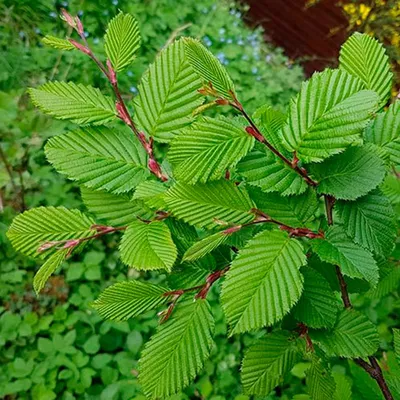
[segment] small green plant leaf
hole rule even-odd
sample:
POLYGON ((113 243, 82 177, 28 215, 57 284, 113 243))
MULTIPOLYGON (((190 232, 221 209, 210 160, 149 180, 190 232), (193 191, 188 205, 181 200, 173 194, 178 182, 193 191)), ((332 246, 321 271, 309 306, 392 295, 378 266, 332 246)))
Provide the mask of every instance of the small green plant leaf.
POLYGON ((332 195, 339 199, 348 200, 354 200, 365 195, 379 185, 385 177, 385 168, 382 161, 376 153, 369 148, 361 147, 352 147, 342 154, 336 155, 320 164, 314 164, 310 166, 310 170, 315 179, 319 182, 317 189, 319 193, 332 195))
POLYGON ((300 357, 295 345, 295 341, 291 337, 290 333, 285 331, 278 331, 266 335, 260 339, 247 351, 243 360, 242 369, 242 383, 246 394, 265 395, 269 393, 277 386, 281 383, 284 377, 293 367, 300 357))
POLYGON ((372 123, 366 128, 364 135, 365 141, 368 143, 372 143, 378 147, 383 155, 385 160, 389 161, 391 164, 398 165, 400 164, 400 101, 397 101, 391 105, 384 113, 379 113, 372 123))
POLYGON ((222 223, 237 224, 242 224, 250 221, 255 217, 250 212, 254 205, 244 188, 236 186, 234 183, 226 180, 221 180, 203 184, 190 185, 183 183, 178 183, 169 190, 164 197, 169 209, 176 218, 182 219, 189 224, 210 229, 216 227, 222 223))
POLYGON ((323 365, 322 361, 317 359, 314 355, 310 368, 306 372, 306 380, 307 390, 312 400, 325 400, 333 398, 334 393, 336 388, 336 384, 334 379, 327 367, 323 365))
POLYGON ((350 379, 348 377, 337 372, 332 373, 332 374, 334 378, 336 386, 334 395, 333 400, 352 400, 353 398, 352 387, 350 379))
POLYGON ((49 278, 63 262, 68 252, 68 249, 57 251, 50 256, 40 268, 35 275, 33 281, 33 286, 35 291, 38 296, 40 292, 44 287, 46 283, 49 278))
POLYGON ((245 132, 243 125, 235 120, 231 120, 225 117, 213 118, 209 118, 205 117, 184 130, 172 142, 171 147, 168 153, 168 158, 174 168, 174 176, 179 180, 192 184, 199 182, 204 183, 211 180, 217 180, 222 178, 228 169, 233 168, 238 162, 242 158, 250 151, 254 144, 254 138, 245 132))
POLYGON ((117 195, 102 191, 93 190, 88 188, 82 187, 81 192, 82 199, 89 212, 95 215, 96 218, 103 221, 112 226, 125 226, 137 220, 138 217, 145 219, 149 219, 155 214, 142 201, 131 199, 129 195, 117 195))
POLYGON ((164 200, 164 195, 168 187, 164 183, 157 181, 153 180, 149 180, 140 183, 136 188, 132 199, 142 201, 149 207, 158 210, 166 209, 166 204, 164 200))
POLYGON ((376 40, 367 34, 363 33, 355 32, 342 46, 339 59, 340 64, 340 68, 360 79, 364 83, 364 87, 378 93, 380 98, 380 102, 383 106, 390 96, 393 75, 391 71, 389 60, 384 47, 376 40))
POLYGON ((400 329, 397 329, 393 328, 393 340, 394 348, 397 360, 400 364, 400 329))
POLYGON ((138 270, 148 270, 165 269, 170 271, 177 257, 177 250, 171 236, 171 233, 167 225, 162 221, 156 221, 148 223, 137 221, 130 224, 123 235, 120 247, 121 258, 124 263, 138 270))
MULTIPOLYGON (((17 216, 13 221, 7 233, 9 239, 16 250, 28 256, 41 256, 38 252, 39 246, 47 242, 74 239, 85 238, 90 236, 96 232, 90 228, 94 225, 94 220, 77 210, 69 210, 63 207, 38 207, 27 211, 17 216)), ((46 256, 51 254, 52 250, 47 250, 41 255, 46 256)))
POLYGON ((103 95, 98 89, 80 84, 61 82, 49 82, 37 88, 32 88, 28 90, 33 103, 45 113, 62 120, 70 120, 80 125, 92 124, 90 125, 102 125, 116 119, 116 110, 112 99, 103 95))
POLYGON ((239 253, 232 263, 222 287, 221 302, 231 329, 231 334, 245 332, 271 325, 283 318, 299 299, 303 289, 303 278, 299 271, 300 267, 306 264, 306 259, 301 244, 295 239, 291 239, 286 232, 279 231, 264 231, 255 236, 239 253))
POLYGON ((131 190, 149 175, 146 164, 147 157, 145 152, 128 131, 118 131, 103 127, 89 127, 51 138, 46 145, 45 150, 49 162, 61 173, 74 180, 90 188, 106 190, 116 194, 131 190))
POLYGON ((392 265, 385 260, 380 259, 379 272, 379 281, 375 288, 374 286, 368 290, 365 295, 371 299, 380 299, 386 296, 392 292, 397 290, 400 284, 400 267, 392 265))
POLYGON ((205 47, 198 40, 190 38, 185 38, 185 50, 186 56, 190 64, 203 80, 207 87, 210 83, 220 96, 228 99, 232 98, 232 94, 234 93, 234 85, 229 75, 218 59, 205 47))
POLYGON ((378 265, 370 253, 366 250, 356 244, 347 236, 342 227, 336 226, 328 229, 324 239, 315 239, 311 241, 313 251, 318 255, 321 260, 334 265, 339 265, 343 274, 352 277, 365 279, 374 286, 378 283, 379 275, 378 265))
POLYGON ((324 352, 330 357, 342 357, 349 358, 366 357, 375 353, 379 346, 379 336, 373 323, 369 321, 365 315, 355 310, 349 309, 345 309, 339 315, 336 324, 332 331, 327 331, 323 330, 310 333, 312 340, 318 343, 324 352))
POLYGON ((249 193, 251 197, 255 202, 258 208, 272 218, 290 226, 295 227, 305 227, 313 221, 318 210, 319 204, 315 191, 309 188, 304 194, 297 196, 286 196, 284 197, 276 193, 265 193, 257 188, 250 188, 249 193))
POLYGON ((304 193, 307 189, 307 183, 291 168, 287 165, 268 149, 257 147, 239 162, 237 168, 239 174, 244 177, 247 184, 260 187, 263 192, 279 192, 282 196, 287 196, 304 193))
POLYGON ((133 16, 121 12, 109 22, 105 37, 105 51, 109 60, 110 60, 114 70, 117 72, 124 70, 134 59, 136 53, 140 46, 140 34, 137 21, 133 16))
POLYGON ((198 91, 202 85, 201 80, 186 60, 184 52, 184 42, 180 40, 169 46, 161 52, 142 78, 139 88, 139 94, 135 99, 136 120, 139 126, 143 128, 145 132, 160 142, 169 142, 180 130, 191 122, 193 111, 203 102, 203 98, 198 91))
POLYGON ((105 289, 95 301, 90 305, 96 309, 103 318, 116 321, 122 321, 136 317, 150 310, 157 308, 158 306, 167 302, 169 296, 162 295, 168 291, 166 288, 146 282, 146 283, 135 280, 130 280, 117 283, 105 289))
POLYGON ((346 232, 355 242, 377 254, 381 254, 388 255, 393 249, 397 231, 395 221, 395 215, 392 207, 388 199, 379 191, 374 191, 369 194, 354 201, 342 201, 338 202, 337 207, 346 232))
POLYGON ((372 115, 378 108, 379 97, 375 92, 368 90, 362 90, 363 82, 342 70, 327 70, 321 73, 316 73, 307 81, 302 84, 301 91, 290 106, 288 120, 282 131, 286 146, 289 151, 295 151, 299 159, 305 162, 320 162, 329 157, 344 150, 351 144, 361 143, 360 134, 367 124, 372 115))
POLYGON ((209 356, 211 348, 213 344, 214 322, 209 305, 206 300, 198 300, 194 302, 191 300, 178 305, 171 318, 159 327, 156 333, 145 346, 139 365, 139 378, 145 394, 153 399, 166 398, 178 392, 190 383, 195 376, 202 368, 204 363, 209 356))
POLYGON ((76 48, 67 40, 56 37, 49 35, 47 35, 42 38, 41 42, 47 46, 60 50, 64 50, 68 51, 73 50, 76 48))
POLYGON ((301 271, 304 278, 304 289, 299 301, 293 309, 293 314, 295 318, 306 325, 311 328, 323 328, 332 327, 335 323, 338 310, 337 300, 328 283, 323 276, 316 271, 310 268, 303 268, 301 271))

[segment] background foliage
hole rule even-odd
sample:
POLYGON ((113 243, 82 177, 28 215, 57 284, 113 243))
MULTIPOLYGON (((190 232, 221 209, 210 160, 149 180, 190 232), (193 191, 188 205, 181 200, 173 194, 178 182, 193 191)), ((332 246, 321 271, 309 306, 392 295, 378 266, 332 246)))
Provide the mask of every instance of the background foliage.
MULTIPOLYGON (((136 94, 139 79, 145 68, 164 45, 179 33, 201 38, 227 67, 241 96, 252 109, 267 102, 281 109, 298 89, 302 78, 302 70, 285 58, 279 49, 273 49, 263 43, 261 30, 250 31, 241 20, 241 12, 233 4, 191 0, 123 1, 95 0, 66 2, 39 0, 4 1, 0 4, 1 48, 4 56, 0 58, 0 207, 0 299, 0 397, 43 400, 60 398, 144 399, 136 380, 136 368, 139 351, 157 324, 157 317, 151 312, 141 318, 122 323, 105 322, 88 306, 102 290, 112 283, 126 278, 127 268, 117 261, 116 242, 111 238, 94 244, 83 260, 63 268, 59 276, 52 277, 43 294, 38 299, 33 292, 32 280, 37 264, 15 254, 5 236, 5 231, 17 211, 41 205, 61 205, 76 209, 80 205, 78 188, 54 172, 45 159, 42 149, 46 139, 68 129, 68 123, 50 120, 33 109, 25 94, 26 86, 36 86, 46 80, 71 80, 105 88, 105 82, 94 66, 78 52, 58 53, 40 44, 41 32, 47 32, 63 38, 68 33, 57 15, 61 6, 84 17, 89 42, 95 51, 101 54, 100 38, 109 19, 121 9, 136 15, 140 22, 143 43, 137 62, 131 66, 121 85, 126 93, 136 94), (13 178, 9 176, 4 159, 13 178)), ((226 341, 226 327, 222 312, 213 301, 216 318, 217 343, 202 375, 180 398, 205 398, 215 400, 229 398, 248 399, 241 395, 238 371, 243 347, 251 341, 251 335, 226 341)), ((300 364, 293 373, 292 384, 285 392, 286 399, 300 392, 304 375, 300 364)), ((130 270, 128 275, 133 279, 137 272, 130 270)))

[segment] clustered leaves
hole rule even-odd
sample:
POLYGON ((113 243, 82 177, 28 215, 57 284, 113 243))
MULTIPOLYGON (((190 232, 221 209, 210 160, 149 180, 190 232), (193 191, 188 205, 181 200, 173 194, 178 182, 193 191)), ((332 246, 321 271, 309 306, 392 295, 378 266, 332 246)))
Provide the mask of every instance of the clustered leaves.
MULTIPOLYGON (((384 110, 390 91, 391 74, 383 47, 369 36, 355 34, 343 45, 339 69, 313 74, 290 104, 286 116, 264 105, 251 116, 237 97, 231 77, 220 63, 197 39, 182 38, 161 51, 142 79, 138 94, 132 104, 126 104, 118 86, 118 75, 133 61, 141 41, 137 24, 132 16, 121 13, 110 22, 105 38, 106 64, 98 60, 86 43, 80 19, 64 13, 65 20, 81 36, 81 42, 47 37, 48 44, 58 49, 80 51, 90 56, 110 82, 115 98, 105 96, 96 88, 55 81, 30 90, 32 100, 44 113, 79 124, 78 128, 47 141, 46 156, 57 171, 80 184, 83 202, 91 216, 61 207, 36 208, 17 216, 7 234, 17 251, 46 260, 35 277, 34 287, 38 294, 48 278, 65 259, 81 251, 86 243, 107 234, 121 232, 120 255, 124 264, 140 271, 158 270, 168 274, 164 287, 133 279, 107 288, 92 305, 105 319, 127 320, 153 309, 161 309, 159 330, 147 344, 140 362, 140 379, 145 393, 151 398, 165 398, 182 390, 202 368, 213 346, 214 320, 206 298, 214 283, 222 278, 221 303, 229 325, 229 335, 271 328, 247 350, 242 367, 243 388, 247 394, 266 395, 278 385, 299 359, 310 362, 305 378, 312 399, 328 398, 347 390, 346 382, 331 375, 328 357, 370 358, 379 348, 378 331, 365 315, 351 308, 345 286, 348 278, 364 280, 372 296, 384 295, 393 290, 391 266, 383 262, 393 252, 397 231, 391 200, 397 198, 389 171, 400 162, 400 115, 397 102, 384 110), (337 270, 345 310, 327 277, 337 270), (207 117, 209 108, 228 107, 238 115, 207 117)), ((376 380, 383 379, 373 360, 364 369, 376 380)), ((395 348, 398 353, 399 334, 395 331, 395 348)))

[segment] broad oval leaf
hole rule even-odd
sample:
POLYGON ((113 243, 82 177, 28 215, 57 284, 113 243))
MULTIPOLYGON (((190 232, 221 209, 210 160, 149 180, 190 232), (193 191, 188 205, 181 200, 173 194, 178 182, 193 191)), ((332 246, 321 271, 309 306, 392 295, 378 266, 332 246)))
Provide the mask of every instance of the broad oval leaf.
MULTIPOLYGON (((59 241, 73 239, 85 238, 90 236, 96 232, 90 228, 96 222, 78 210, 69 210, 64 207, 38 207, 24 212, 16 217, 13 221, 7 233, 9 239, 16 250, 26 255, 39 257, 40 255, 37 251, 40 245, 50 241, 59 241)), ((51 254, 51 249, 41 254, 44 256, 51 254)))
POLYGON ((300 267, 306 264, 306 258, 301 244, 295 239, 291 239, 286 232, 279 231, 264 231, 255 236, 239 253, 232 263, 222 287, 221 302, 231 329, 231 334, 245 332, 272 325, 283 318, 299 299, 303 289, 303 278, 299 271, 300 267))
POLYGON ((177 250, 171 236, 171 233, 167 225, 162 221, 156 221, 148 223, 137 221, 130 224, 123 235, 120 247, 121 258, 124 263, 138 270, 148 270, 165 269, 170 271, 177 257, 177 250))
POLYGON ((371 253, 356 244, 347 236, 342 227, 336 226, 328 228, 324 239, 313 239, 311 243, 313 251, 318 255, 321 260, 331 264, 340 266, 341 270, 343 274, 352 277, 365 279, 374 286, 377 284, 379 277, 379 271, 378 266, 371 253))
POLYGON ((204 101, 198 90, 202 86, 201 81, 185 58, 183 41, 179 40, 169 46, 161 52, 142 78, 139 88, 139 94, 135 99, 135 119, 140 127, 149 135, 162 142, 169 142, 184 127, 192 121, 192 112, 204 101))
POLYGON ((59 82, 55 81, 46 83, 38 88, 30 88, 29 93, 33 103, 45 113, 63 120, 70 120, 80 125, 90 124, 93 125, 102 125, 115 119, 116 117, 116 111, 113 100, 109 97, 103 95, 99 89, 70 82, 59 82))
POLYGON ((379 191, 375 191, 352 202, 346 201, 341 201, 337 203, 337 208, 347 234, 356 242, 374 253, 388 255, 393 249, 397 231, 395 221, 395 215, 392 207, 388 199, 379 191))
POLYGON ((250 135, 246 133, 242 124, 234 120, 229 119, 225 117, 213 118, 209 118, 205 117, 182 131, 180 135, 173 140, 167 157, 173 166, 174 175, 176 179, 192 184, 199 182, 204 183, 211 180, 217 180, 222 178, 228 169, 233 168, 238 162, 242 158, 250 151, 254 144, 254 138, 250 135))
POLYGON ((105 37, 105 51, 109 60, 110 60, 114 70, 119 72, 126 68, 134 59, 136 53, 140 46, 140 34, 137 21, 132 15, 121 12, 109 22, 105 37))
POLYGON ((122 321, 136 317, 167 302, 168 297, 163 295, 168 289, 154 284, 141 282, 136 280, 131 280, 117 283, 105 289, 100 295, 91 305, 103 318, 116 321, 122 321))
POLYGON ((132 135, 126 130, 118 131, 103 127, 88 127, 51 138, 47 143, 45 149, 46 155, 49 161, 59 173, 65 174, 69 179, 76 180, 80 183, 90 188, 106 190, 116 194, 131 190, 149 175, 146 165, 147 156, 145 152, 132 135))
POLYGON ((312 400, 323 400, 332 399, 334 395, 335 391, 336 385, 335 381, 328 368, 321 360, 318 360, 314 355, 310 368, 306 370, 306 382, 307 390, 312 400))
POLYGON ((365 131, 364 136, 366 142, 375 144, 381 151, 384 157, 387 160, 392 164, 396 165, 400 165, 400 101, 397 101, 391 105, 384 113, 379 113, 372 123, 367 128, 365 131))
POLYGON ((136 188, 133 197, 133 199, 144 202, 147 206, 156 210, 162 210, 166 208, 166 204, 164 200, 164 195, 168 188, 164 183, 159 181, 153 180, 149 180, 140 183, 136 188))
POLYGON ((348 200, 354 200, 366 194, 377 187, 383 180, 386 172, 383 163, 376 153, 370 147, 352 147, 342 154, 338 154, 320 164, 310 165, 310 170, 313 176, 318 182, 317 191, 322 194, 329 194, 339 199, 348 200))
POLYGON ((346 71, 356 77, 362 80, 366 89, 372 90, 378 93, 380 98, 380 102, 383 106, 390 96, 393 76, 390 66, 388 55, 385 54, 385 48, 376 40, 367 34, 363 33, 355 32, 342 46, 339 59, 340 63, 340 68, 346 71))
POLYGON ((245 393, 263 396, 267 395, 277 386, 281 383, 283 378, 293 367, 300 360, 300 355, 296 349, 295 342, 290 333, 285 331, 279 331, 270 333, 260 339, 248 349, 243 360, 241 377, 245 393))
POLYGON ((186 56, 190 64, 203 80, 207 87, 210 83, 220 96, 230 99, 235 92, 233 83, 227 72, 218 59, 206 48, 198 40, 191 38, 185 38, 185 50, 186 56))
POLYGON ((178 392, 188 385, 200 371, 209 355, 213 344, 214 322, 209 305, 206 300, 198 300, 194 302, 190 300, 177 306, 171 318, 159 327, 156 333, 146 345, 139 363, 139 379, 145 394, 153 399, 166 398, 178 392))
POLYGON ((179 182, 166 193, 165 198, 168 208, 176 218, 182 219, 189 224, 210 229, 216 227, 222 223, 231 224, 240 224, 248 222, 254 218, 254 214, 250 212, 254 205, 244 188, 236 186, 234 183, 226 180, 221 180, 203 184, 190 185, 179 182))
POLYGON ((349 358, 366 357, 374 354, 377 350, 379 346, 379 336, 374 324, 368 320, 366 316, 356 310, 348 309, 344 309, 339 315, 336 323, 332 331, 321 330, 321 331, 310 332, 312 340, 317 342, 326 354, 330 357, 342 357, 349 358))
POLYGON ((378 107, 379 97, 374 91, 362 90, 363 82, 342 70, 326 70, 321 73, 316 73, 307 81, 303 83, 300 92, 290 106, 288 120, 282 131, 287 149, 296 153, 299 159, 305 162, 320 162, 329 157, 346 149, 350 144, 361 143, 360 135, 371 117, 378 107))

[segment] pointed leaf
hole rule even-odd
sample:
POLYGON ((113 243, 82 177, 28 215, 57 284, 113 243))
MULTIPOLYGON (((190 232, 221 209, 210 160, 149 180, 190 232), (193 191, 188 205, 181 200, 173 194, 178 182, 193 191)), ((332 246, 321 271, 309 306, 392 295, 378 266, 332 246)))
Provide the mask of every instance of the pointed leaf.
POLYGON ((184 127, 191 122, 193 111, 204 101, 198 90, 202 86, 201 81, 185 58, 183 41, 181 40, 169 46, 160 53, 143 77, 139 86, 139 95, 135 98, 136 121, 149 135, 162 142, 169 142, 184 127))
POLYGON ((373 191, 371 193, 352 202, 338 202, 337 207, 347 234, 356 242, 369 250, 378 254, 388 255, 393 249, 397 231, 395 221, 395 215, 392 207, 388 199, 379 191, 373 191))
POLYGON ((384 178, 385 174, 385 168, 380 158, 370 148, 360 147, 353 147, 348 149, 345 153, 337 155, 320 164, 315 164, 310 166, 310 170, 313 176, 319 183, 316 190, 320 193, 332 195, 339 199, 348 200, 353 200, 365 195, 380 184, 384 178))
POLYGON ((226 170, 234 167, 242 157, 243 157, 250 151, 254 144, 254 138, 245 132, 243 125, 235 120, 231 120, 225 117, 220 117, 216 119, 205 117, 184 130, 181 134, 174 139, 168 154, 168 158, 174 168, 174 175, 176 179, 192 184, 199 182, 205 183, 210 180, 217 180, 224 177, 226 170))
POLYGON ((146 165, 146 153, 131 134, 127 131, 117 131, 103 127, 99 128, 89 127, 51 138, 47 143, 45 149, 46 155, 50 163, 56 168, 58 172, 67 175, 68 179, 76 180, 87 187, 106 190, 116 194, 129 191, 149 175, 146 165))
POLYGON ((136 317, 150 310, 157 308, 158 306, 167 302, 168 297, 162 295, 169 290, 160 286, 149 283, 145 283, 135 280, 130 280, 117 283, 105 289, 95 301, 90 305, 96 309, 103 318, 116 321, 122 321, 136 317))
POLYGON ((96 125, 101 125, 116 119, 116 110, 112 99, 103 95, 98 89, 80 84, 61 82, 49 82, 37 88, 28 89, 33 103, 45 113, 63 120, 69 120, 81 125, 87 124, 96 125))
POLYGON ((106 222, 108 225, 115 226, 124 226, 136 221, 138 217, 145 219, 150 219, 154 214, 141 200, 133 200, 127 195, 117 195, 101 191, 96 191, 83 187, 81 190, 82 199, 89 212, 95 215, 95 217, 106 222))
POLYGON ((178 183, 169 190, 165 196, 165 200, 170 210, 175 217, 181 219, 190 224, 200 227, 204 227, 210 229, 217 226, 219 221, 234 224, 241 224, 251 221, 255 216, 249 212, 253 208, 253 204, 246 191, 241 187, 236 186, 235 184, 226 180, 221 180, 204 184, 189 185, 182 183, 178 183))
POLYGON ((360 80, 341 70, 326 70, 321 73, 316 73, 307 81, 302 84, 301 91, 290 106, 288 120, 282 131, 287 149, 291 151, 296 151, 298 158, 305 162, 319 162, 346 149, 350 144, 361 143, 360 134, 367 124, 373 113, 378 107, 379 97, 374 91, 362 90, 363 84, 360 80))
POLYGON ((280 385, 284 376, 289 372, 300 358, 290 333, 285 331, 279 331, 271 333, 260 339, 246 352, 242 366, 242 381, 245 393, 264 396, 269 394, 275 387, 280 385))
POLYGON ((389 106, 386 112, 378 114, 374 121, 369 125, 365 131, 364 136, 366 142, 375 144, 382 152, 386 160, 396 165, 400 165, 400 101, 397 101, 389 106))
POLYGON ((362 80, 365 88, 375 91, 379 94, 381 104, 384 105, 390 96, 393 76, 390 66, 389 59, 382 44, 367 34, 363 33, 355 32, 343 45, 340 52, 340 68, 346 71, 356 77, 362 80))
POLYGON ((234 85, 229 75, 218 59, 205 47, 198 40, 190 38, 185 38, 185 50, 186 56, 190 64, 203 80, 206 85, 212 84, 212 87, 217 91, 220 96, 227 98, 232 98, 232 93, 234 93, 234 85))
POLYGON ((350 309, 345 309, 339 315, 335 326, 331 332, 327 331, 316 331, 311 333, 312 340, 318 342, 323 351, 330 357, 335 356, 349 358, 366 357, 375 353, 379 346, 379 336, 375 326, 368 320, 366 316, 357 311, 350 309))
POLYGON ((35 275, 33 282, 33 286, 35 291, 38 296, 40 292, 44 287, 46 283, 49 278, 63 262, 68 252, 68 248, 64 250, 61 250, 54 253, 48 258, 35 275))
POLYGON ((400 180, 397 176, 393 175, 388 175, 384 181, 381 187, 382 192, 388 197, 391 203, 395 205, 400 203, 400 180))
POLYGON ((335 382, 336 386, 334 395, 333 399, 336 400, 352 400, 353 398, 352 387, 349 377, 346 376, 336 372, 335 372, 331 375, 333 375, 335 382))
MULTIPOLYGON (((63 207, 38 207, 25 212, 17 216, 13 221, 7 233, 9 239, 16 250, 26 255, 39 257, 37 251, 40 245, 46 242, 63 240, 84 238, 90 236, 96 232, 90 228, 95 223, 92 219, 77 210, 69 210, 63 207)), ((43 253, 44 256, 51 254, 51 249, 43 253)))
POLYGON ((315 239, 311 241, 313 251, 318 255, 321 260, 335 265, 339 265, 343 274, 352 277, 365 279, 374 286, 378 283, 379 276, 379 272, 377 264, 370 253, 366 250, 352 242, 341 227, 336 226, 328 229, 324 239, 315 239))
POLYGON ((323 364, 321 360, 315 359, 315 357, 312 362, 311 366, 306 372, 306 380, 307 390, 312 400, 324 400, 331 399, 334 394, 336 386, 335 381, 330 372, 323 364))
POLYGON ((264 231, 255 236, 239 253, 232 263, 223 285, 221 299, 224 310, 231 328, 231 334, 249 331, 271 325, 283 318, 299 299, 303 289, 303 278, 299 271, 300 267, 306 264, 306 259, 300 242, 289 237, 284 231, 264 231))
POLYGON ((162 269, 171 270, 177 256, 177 249, 172 239, 170 231, 167 225, 162 221, 156 221, 149 223, 145 223, 137 220, 129 225, 122 238, 120 248, 121 258, 124 263, 138 270, 147 270, 162 269))
POLYGON ((140 372, 139 378, 145 394, 153 399, 166 398, 178 392, 188 385, 200 371, 209 355, 213 344, 214 322, 207 300, 198 300, 194 302, 191 300, 179 305, 169 320, 158 328, 157 332, 146 345, 139 364, 140 372))
POLYGON ((137 200, 142 201, 149 207, 157 210, 161 210, 166 209, 167 206, 164 200, 164 195, 168 187, 163 183, 158 181, 152 180, 141 182, 136 188, 133 199, 137 200))
POLYGON ((109 60, 110 60, 114 70, 117 72, 124 70, 135 58, 135 54, 140 46, 140 36, 138 24, 134 17, 129 14, 125 14, 121 12, 109 22, 105 37, 105 51, 109 60))
POLYGON ((393 328, 393 338, 394 348, 397 360, 399 363, 400 365, 400 329, 397 329, 393 328))
POLYGON ((60 50, 64 50, 68 51, 76 49, 68 40, 56 37, 49 35, 45 35, 41 40, 44 45, 60 50))
POLYGON ((382 266, 381 264, 379 270, 379 275, 380 279, 376 287, 370 288, 364 295, 372 299, 381 299, 391 293, 396 291, 400 284, 400 267, 391 265, 391 264, 385 262, 382 266))
POLYGON ((301 298, 293 310, 293 314, 295 318, 311 328, 321 328, 332 327, 335 323, 338 310, 338 305, 335 295, 332 291, 329 284, 322 275, 310 268, 303 268, 301 271, 304 277, 304 289, 301 298))

